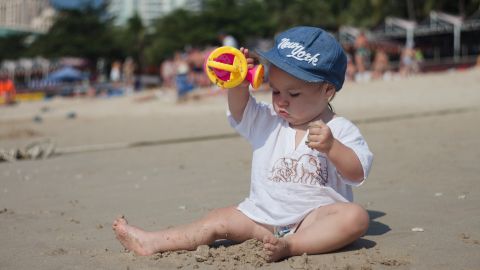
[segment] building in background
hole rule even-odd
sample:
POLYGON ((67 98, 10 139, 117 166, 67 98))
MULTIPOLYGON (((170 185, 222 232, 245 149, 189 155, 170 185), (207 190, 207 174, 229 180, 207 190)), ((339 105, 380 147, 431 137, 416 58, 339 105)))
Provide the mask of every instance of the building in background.
POLYGON ((50 4, 49 0, 0 0, 0 36, 2 36, 14 33, 43 33, 47 32, 53 22, 53 18, 55 14, 55 10, 50 4))
POLYGON ((137 12, 142 19, 144 25, 148 27, 151 26, 155 19, 159 18, 168 14, 174 10, 180 8, 197 11, 201 9, 203 0, 110 0, 109 7, 108 6, 109 13, 115 16, 115 25, 123 25, 137 12))
POLYGON ((180 8, 195 11, 201 11, 203 0, 99 0, 0 0, 0 37, 14 33, 30 33, 39 34, 47 32, 53 22, 56 10, 80 8, 87 4, 97 7, 104 3, 108 3, 108 12, 115 17, 115 25, 124 25, 136 12, 140 16, 145 26, 149 27, 153 24, 154 20, 168 14, 174 10, 180 8))

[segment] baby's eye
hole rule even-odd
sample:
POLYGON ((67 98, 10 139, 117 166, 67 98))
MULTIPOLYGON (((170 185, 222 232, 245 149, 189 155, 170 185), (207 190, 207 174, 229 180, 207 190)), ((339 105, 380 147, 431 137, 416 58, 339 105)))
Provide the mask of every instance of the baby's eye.
POLYGON ((278 95, 280 92, 276 90, 273 90, 272 93, 274 95, 278 95))
POLYGON ((291 98, 292 97, 296 97, 300 95, 300 93, 290 93, 291 98))

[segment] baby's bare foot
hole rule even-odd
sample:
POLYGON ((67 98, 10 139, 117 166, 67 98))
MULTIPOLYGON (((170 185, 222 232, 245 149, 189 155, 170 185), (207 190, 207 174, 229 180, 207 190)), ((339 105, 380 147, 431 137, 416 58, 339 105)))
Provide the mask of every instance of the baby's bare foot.
POLYGON ((267 262, 274 262, 282 259, 286 257, 290 256, 290 254, 288 244, 285 238, 281 238, 279 239, 272 235, 268 235, 270 236, 265 236, 263 240, 266 257, 267 262))
POLYGON ((113 223, 112 227, 116 235, 116 237, 127 250, 132 251, 136 254, 143 256, 151 255, 156 252, 153 247, 149 242, 149 237, 147 232, 138 228, 129 225, 127 221, 124 217, 118 217, 113 223))

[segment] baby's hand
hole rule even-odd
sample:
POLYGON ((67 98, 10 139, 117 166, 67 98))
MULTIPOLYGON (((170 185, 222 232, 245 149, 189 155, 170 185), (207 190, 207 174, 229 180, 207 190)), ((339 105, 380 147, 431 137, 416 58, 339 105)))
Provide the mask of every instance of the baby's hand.
MULTIPOLYGON (((250 57, 249 56, 249 50, 247 48, 241 47, 240 50, 244 55, 247 61, 247 69, 250 69, 254 67, 254 59, 250 57)), ((245 77, 245 80, 239 85, 242 87, 247 87, 249 86, 249 82, 245 77)))
POLYGON ((328 154, 331 149, 334 142, 334 139, 330 129, 323 121, 320 120, 312 122, 308 125, 309 132, 306 143, 308 147, 309 147, 323 153, 328 154))

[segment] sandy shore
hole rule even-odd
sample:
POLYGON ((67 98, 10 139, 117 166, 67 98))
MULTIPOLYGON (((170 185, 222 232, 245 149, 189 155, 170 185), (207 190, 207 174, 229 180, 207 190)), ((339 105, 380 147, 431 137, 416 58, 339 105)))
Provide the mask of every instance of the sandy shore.
MULTIPOLYGON (((248 144, 229 127, 225 117, 225 97, 221 95, 179 105, 175 104, 171 95, 157 95, 154 99, 145 98, 145 93, 135 96, 106 99, 57 99, 0 108, 0 149, 20 148, 31 142, 48 139, 56 144, 57 155, 47 159, 0 163, 0 269, 255 269, 479 269, 480 263, 480 201, 479 168, 480 154, 480 69, 427 75, 394 81, 357 84, 347 84, 334 101, 336 112, 357 122, 375 155, 375 162, 370 177, 364 185, 354 190, 355 200, 369 210, 371 225, 366 235, 348 247, 331 254, 295 257, 278 263, 266 264, 258 254, 259 245, 251 241, 238 245, 212 247, 196 252, 174 252, 141 258, 124 252, 111 231, 111 222, 119 214, 125 214, 131 223, 149 230, 154 230, 192 221, 214 208, 237 204, 248 194, 251 151, 248 144)), ((258 99, 269 100, 269 93, 257 93, 258 99)))

